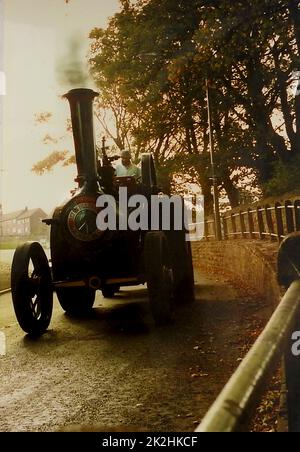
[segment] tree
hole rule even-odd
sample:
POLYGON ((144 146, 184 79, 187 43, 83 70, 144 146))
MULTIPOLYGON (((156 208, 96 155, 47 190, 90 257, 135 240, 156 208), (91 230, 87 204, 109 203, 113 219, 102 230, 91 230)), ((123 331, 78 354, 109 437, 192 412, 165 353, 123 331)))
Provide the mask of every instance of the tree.
MULTIPOLYGON (((121 103, 130 116, 130 120, 119 123, 120 128, 125 127, 126 132, 138 153, 145 149, 153 152, 161 173, 167 168, 174 173, 186 170, 187 163, 194 162, 199 181, 208 200, 211 200, 210 164, 207 153, 208 149, 207 112, 205 96, 205 79, 208 73, 199 60, 199 54, 195 37, 199 30, 202 16, 201 7, 203 2, 194 0, 190 1, 153 0, 148 2, 123 2, 123 10, 113 17, 106 30, 94 29, 90 36, 93 41, 91 60, 92 73, 108 109, 114 102, 121 103)), ((226 160, 223 155, 218 158, 220 183, 227 191, 233 204, 237 203, 237 192, 230 177, 232 168, 228 168, 228 154, 236 154, 238 149, 234 142, 233 148, 227 147, 226 160)), ((234 121, 229 115, 230 103, 222 102, 223 113, 217 110, 218 122, 222 115, 227 117, 225 127, 218 127, 219 140, 225 132, 228 138, 231 132, 231 125, 234 121)), ((241 129, 235 120, 235 129, 241 129)))
MULTIPOLYGON (((64 149, 56 150, 51 151, 45 158, 39 161, 32 166, 32 171, 38 175, 42 175, 45 173, 50 171, 59 164, 61 164, 66 167, 67 166, 75 163, 75 155, 68 150, 64 149)), ((72 128, 71 121, 67 119, 66 128, 62 136, 53 136, 48 133, 42 137, 42 141, 43 145, 52 147, 54 146, 61 147, 66 136, 72 132, 72 128)), ((50 112, 42 112, 35 115, 35 124, 47 126, 51 120, 54 115, 50 112)))
POLYGON ((291 74, 299 64, 300 46, 299 34, 300 14, 298 1, 251 0, 233 3, 223 0, 218 6, 206 9, 205 25, 199 32, 196 38, 203 53, 210 51, 213 56, 210 60, 210 69, 223 87, 225 98, 232 99, 233 110, 246 129, 253 142, 248 154, 253 162, 253 166, 258 172, 261 184, 267 182, 272 176, 272 168, 275 161, 289 162, 290 159, 299 154, 300 136, 299 98, 293 98, 289 89, 291 74), (209 29, 209 40, 205 39, 209 29))
POLYGON ((110 21, 106 29, 95 28, 90 34, 91 42, 90 62, 91 72, 100 92, 96 114, 106 134, 112 138, 117 147, 130 147, 135 154, 135 160, 144 150, 153 152, 159 171, 168 187, 173 177, 188 170, 200 184, 211 208, 211 188, 205 81, 209 78, 211 85, 214 138, 216 145, 216 160, 219 188, 225 190, 233 208, 239 203, 239 185, 241 174, 250 174, 252 183, 264 188, 277 175, 276 165, 287 167, 297 160, 300 153, 300 96, 294 97, 291 88, 291 75, 295 69, 300 69, 300 12, 298 0, 247 0, 234 2, 227 0, 121 0, 121 10, 110 21))

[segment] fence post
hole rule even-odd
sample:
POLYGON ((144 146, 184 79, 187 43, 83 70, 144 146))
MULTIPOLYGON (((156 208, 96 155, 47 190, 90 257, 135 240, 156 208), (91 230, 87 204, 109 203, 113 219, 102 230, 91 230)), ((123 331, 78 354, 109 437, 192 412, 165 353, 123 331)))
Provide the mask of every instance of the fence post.
POLYGON ((241 210, 239 213, 239 214, 241 229, 241 235, 243 239, 246 237, 246 230, 244 214, 241 210))
POLYGON ((209 239, 208 235, 209 237, 208 222, 206 218, 204 221, 204 230, 205 240, 208 241, 209 239))
POLYGON ((228 240, 228 230, 227 221, 226 217, 223 217, 222 220, 223 226, 224 236, 224 240, 228 240))
MULTIPOLYGON (((212 231, 214 232, 212 232, 215 239, 217 237, 216 233, 217 234, 216 230, 217 232, 216 226, 216 222, 215 217, 212 223, 211 222, 212 226, 212 231)), ((212 239, 214 240, 213 237, 212 239)))
POLYGON ((278 241, 281 243, 284 237, 284 230, 282 214, 282 206, 280 202, 277 202, 275 205, 276 224, 277 228, 277 233, 278 241))
POLYGON ((237 237, 237 231, 236 222, 236 218, 232 212, 231 214, 231 220, 232 226, 233 238, 236 239, 237 237))
POLYGON ((252 210, 251 208, 248 208, 248 219, 249 229, 249 233, 250 239, 253 239, 254 235, 254 224, 252 210))
POLYGON ((276 240, 275 236, 274 238, 275 233, 271 210, 270 211, 271 206, 270 205, 266 205, 265 208, 266 217, 266 221, 268 229, 268 232, 272 241, 276 240))
POLYGON ((264 238, 265 229, 264 226, 264 222, 263 218, 262 209, 259 205, 257 208, 257 216, 258 224, 260 239, 263 240, 264 238))
POLYGON ((296 231, 300 231, 300 200, 296 200, 294 203, 294 207, 295 223, 295 229, 296 231))
POLYGON ((294 232, 295 231, 293 211, 291 207, 293 207, 293 206, 292 202, 288 200, 288 201, 285 202, 285 212, 287 229, 287 233, 290 234, 294 232))

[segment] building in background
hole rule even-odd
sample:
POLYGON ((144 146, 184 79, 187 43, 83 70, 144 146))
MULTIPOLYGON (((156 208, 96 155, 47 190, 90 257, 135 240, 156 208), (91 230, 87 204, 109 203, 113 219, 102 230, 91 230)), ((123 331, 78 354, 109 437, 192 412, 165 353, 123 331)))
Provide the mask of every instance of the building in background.
POLYGON ((7 238, 11 237, 18 238, 38 238, 40 239, 47 238, 49 233, 48 228, 42 221, 43 219, 47 218, 47 214, 40 208, 32 209, 25 208, 25 209, 10 213, 6 214, 2 213, 2 207, 0 204, 0 238, 7 238))

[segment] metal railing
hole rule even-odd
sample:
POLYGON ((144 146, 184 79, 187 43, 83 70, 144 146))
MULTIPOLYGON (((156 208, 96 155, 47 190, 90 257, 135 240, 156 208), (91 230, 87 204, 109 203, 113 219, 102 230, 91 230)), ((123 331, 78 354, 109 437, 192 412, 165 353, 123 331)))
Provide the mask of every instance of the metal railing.
MULTIPOLYGON (((222 236, 224 240, 233 239, 258 239, 263 240, 267 239, 280 242, 289 234, 296 231, 300 231, 300 200, 292 201, 288 200, 283 203, 277 202, 273 205, 268 204, 255 207, 251 207, 246 210, 240 210, 225 214, 221 217, 222 229, 222 236)), ((206 240, 215 239, 215 220, 206 219, 204 223, 204 235, 206 240)))
POLYGON ((251 423, 251 419, 260 401, 264 390, 282 356, 284 356, 287 397, 288 427, 290 432, 300 432, 300 356, 296 356, 292 353, 293 345, 293 332, 300 331, 300 233, 286 238, 280 246, 278 261, 278 271, 279 283, 289 287, 286 293, 265 329, 256 342, 209 411, 196 431, 201 432, 225 432, 246 431, 251 423))

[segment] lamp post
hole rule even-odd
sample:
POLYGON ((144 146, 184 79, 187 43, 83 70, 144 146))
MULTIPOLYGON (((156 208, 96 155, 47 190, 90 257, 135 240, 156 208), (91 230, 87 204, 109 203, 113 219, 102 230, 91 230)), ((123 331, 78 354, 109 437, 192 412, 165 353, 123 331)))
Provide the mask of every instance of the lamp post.
POLYGON ((215 234, 216 240, 221 241, 222 239, 221 220, 220 216, 219 199, 219 195, 216 176, 215 172, 214 153, 213 130, 212 123, 211 106, 210 93, 210 89, 208 79, 206 79, 206 86, 207 108, 208 114, 209 136, 210 150, 211 168, 212 172, 213 192, 214 211, 215 227, 215 234))

